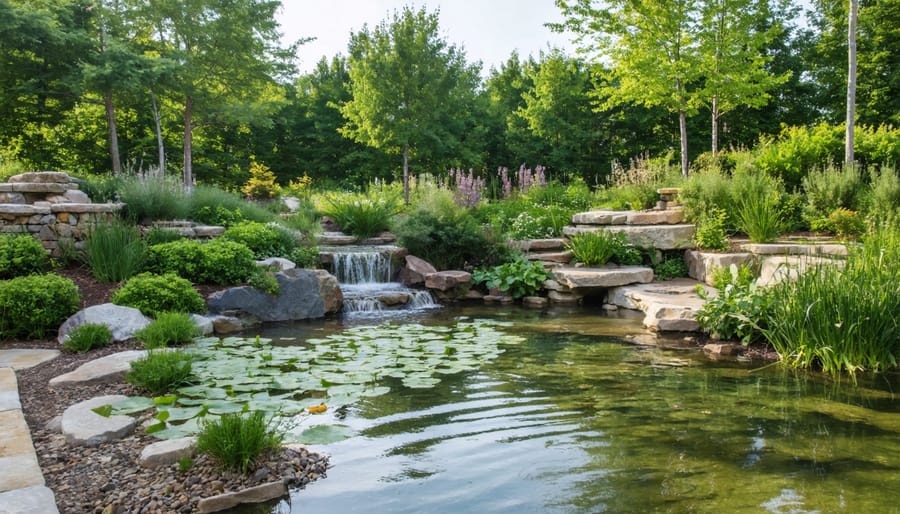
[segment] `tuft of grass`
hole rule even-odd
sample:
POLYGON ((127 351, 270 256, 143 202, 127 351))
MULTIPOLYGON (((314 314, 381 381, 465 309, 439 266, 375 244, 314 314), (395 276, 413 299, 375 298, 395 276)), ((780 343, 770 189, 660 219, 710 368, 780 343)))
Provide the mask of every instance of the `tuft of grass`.
POLYGON ((164 312, 159 314, 156 320, 135 333, 135 337, 147 348, 151 349, 162 348, 173 345, 188 343, 199 333, 196 325, 188 314, 176 312, 164 312))
POLYGON ((222 415, 219 419, 203 423, 201 430, 197 437, 197 445, 198 451, 208 454, 226 468, 243 473, 253 470, 259 458, 269 452, 279 449, 285 434, 278 429, 274 417, 270 417, 260 411, 255 411, 248 414, 234 413, 222 415))
POLYGON ((343 231, 360 239, 365 239, 376 235, 389 228, 393 216, 398 212, 399 200, 396 196, 378 197, 359 195, 339 195, 326 198, 327 205, 324 213, 330 217, 342 227, 343 231))
POLYGON ((128 279, 141 271, 145 260, 146 246, 137 228, 123 223, 109 223, 95 225, 85 243, 85 254, 88 266, 96 279, 102 282, 118 282, 128 279))
POLYGON ((587 232, 575 235, 566 245, 569 250, 573 252, 576 260, 588 266, 594 266, 606 264, 617 254, 619 247, 624 245, 624 234, 618 233, 613 233, 606 230, 602 230, 597 232, 587 232))
POLYGON ((276 219, 273 212, 258 204, 244 200, 239 195, 222 190, 212 186, 198 186, 193 190, 189 204, 190 217, 197 222, 214 225, 230 226, 243 221, 253 221, 265 223, 276 219))
POLYGON ((180 350, 149 350, 146 356, 131 362, 131 369, 125 376, 126 381, 154 395, 160 395, 168 393, 189 382, 192 371, 192 355, 180 350))
POLYGON ((112 334, 109 328, 105 325, 97 323, 87 323, 77 327, 69 333, 63 343, 63 347, 69 351, 83 353, 95 348, 103 347, 108 345, 112 338, 112 334))
POLYGON ((155 220, 164 220, 183 219, 188 217, 188 202, 180 181, 174 178, 149 176, 145 177, 136 176, 122 181, 119 191, 120 200, 124 203, 123 216, 130 221, 147 224, 155 220))
POLYGON ((766 198, 755 196, 751 196, 738 201, 737 206, 737 225, 739 230, 744 233, 755 243, 766 243, 773 242, 784 233, 785 225, 778 204, 770 198, 766 198))

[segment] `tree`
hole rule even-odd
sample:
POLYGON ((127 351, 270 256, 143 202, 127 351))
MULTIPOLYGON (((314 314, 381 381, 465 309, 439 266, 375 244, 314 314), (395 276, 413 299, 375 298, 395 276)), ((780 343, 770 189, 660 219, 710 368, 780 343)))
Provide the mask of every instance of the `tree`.
POLYGON ((778 75, 773 74, 767 66, 771 59, 764 51, 781 30, 780 22, 770 22, 769 0, 706 0, 700 5, 701 21, 698 27, 700 74, 704 85, 695 94, 695 101, 709 107, 711 112, 711 150, 714 156, 719 149, 719 124, 721 117, 740 106, 758 108, 769 102, 771 90, 789 79, 792 72, 787 71, 778 75))
POLYGON ((576 35, 576 42, 582 51, 595 56, 610 67, 598 93, 603 100, 600 109, 605 110, 618 105, 631 103, 648 107, 659 106, 678 115, 682 174, 688 174, 687 115, 695 110, 694 94, 691 89, 698 77, 699 66, 695 49, 696 43, 694 22, 697 6, 696 0, 648 0, 637 2, 626 0, 611 0, 598 6, 594 0, 556 0, 556 5, 563 11, 564 23, 549 25, 556 31, 568 30, 576 35))
POLYGON ((394 12, 390 23, 383 21, 373 29, 365 28, 350 37, 349 73, 352 98, 341 106, 341 112, 347 121, 341 130, 342 134, 364 144, 402 156, 404 200, 409 202, 409 162, 411 157, 446 155, 458 149, 464 133, 466 115, 474 99, 474 88, 478 81, 477 69, 466 65, 464 52, 440 37, 438 13, 427 13, 424 7, 414 12, 409 6, 394 12))
POLYGON ((848 79, 846 109, 845 161, 848 165, 852 164, 854 160, 854 137, 855 115, 856 91, 857 57, 856 35, 858 12, 858 0, 849 0, 848 29, 848 79))

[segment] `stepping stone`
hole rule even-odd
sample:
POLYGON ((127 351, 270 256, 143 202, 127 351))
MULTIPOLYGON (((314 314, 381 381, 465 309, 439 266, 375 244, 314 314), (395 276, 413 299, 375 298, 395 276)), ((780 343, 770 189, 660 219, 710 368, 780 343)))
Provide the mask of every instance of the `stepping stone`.
POLYGON ((222 511, 246 503, 260 503, 279 498, 287 494, 287 489, 283 482, 273 482, 249 488, 241 491, 226 493, 202 499, 198 504, 198 512, 202 514, 222 511))
POLYGON ((547 239, 517 240, 510 241, 508 244, 511 248, 515 248, 526 252, 544 250, 563 250, 568 239, 560 238, 549 238, 547 239))
POLYGON ((318 236, 317 240, 318 246, 342 246, 355 244, 357 240, 354 236, 350 236, 339 232, 325 232, 318 236))
POLYGON ((10 367, 16 370, 27 369, 53 359, 59 356, 60 350, 32 349, 7 349, 5 350, 0 350, 0 367, 10 367))
POLYGON ((51 489, 43 485, 22 488, 0 493, 0 513, 5 514, 59 514, 54 495, 51 489))
POLYGON ((3 436, 0 440, 0 492, 34 486, 43 486, 45 482, 36 456, 28 427, 21 410, 15 409, 0 412, 0 432, 3 436))
POLYGON ((176 463, 181 459, 191 457, 195 452, 197 442, 195 437, 184 437, 180 438, 160 441, 147 446, 141 451, 140 458, 140 466, 147 468, 151 468, 167 466, 176 463))
POLYGON ((121 415, 105 417, 96 413, 92 409, 126 400, 128 396, 120 395, 109 395, 94 398, 80 402, 67 408, 64 412, 62 418, 62 431, 68 444, 80 446, 97 446, 105 442, 122 438, 128 435, 133 431, 137 421, 129 416, 121 415))
POLYGON ((131 350, 112 354, 84 363, 73 371, 55 377, 49 381, 50 387, 54 387, 80 383, 99 383, 117 380, 126 372, 130 370, 130 363, 144 356, 147 352, 143 350, 131 350))
POLYGON ((15 373, 13 369, 8 367, 4 367, 0 369, 0 412, 10 410, 21 409, 21 404, 19 398, 15 373))
POLYGON ((639 310, 645 313, 644 326, 654 331, 700 332, 700 326, 696 319, 696 313, 705 303, 696 293, 697 281, 690 279, 677 279, 666 282, 624 286, 609 290, 607 294, 607 302, 622 308, 639 310))
POLYGON ((624 266, 612 268, 557 268, 553 270, 554 279, 560 284, 571 289, 576 289, 582 292, 586 289, 607 288, 639 283, 645 283, 653 281, 653 272, 651 268, 639 266, 624 266))
POLYGON ((581 233, 605 231, 625 234, 627 243, 640 248, 652 248, 658 250, 689 249, 696 247, 692 239, 697 228, 692 224, 652 225, 620 225, 603 227, 583 224, 564 227, 563 231, 566 236, 573 237, 581 233))
POLYGON ((742 245, 742 249, 757 255, 820 255, 842 257, 846 257, 848 253, 847 247, 842 244, 805 244, 785 243, 757 244, 752 243, 742 245))

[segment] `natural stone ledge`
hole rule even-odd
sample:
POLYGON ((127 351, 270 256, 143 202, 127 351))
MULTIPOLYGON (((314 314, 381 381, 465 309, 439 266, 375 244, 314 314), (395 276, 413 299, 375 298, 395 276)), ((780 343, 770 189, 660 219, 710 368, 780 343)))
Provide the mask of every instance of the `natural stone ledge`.
POLYGON ((40 172, 28 172, 14 175, 7 180, 8 183, 39 183, 46 184, 50 183, 63 184, 68 184, 72 183, 72 178, 67 174, 62 172, 48 171, 42 171, 40 172))
POLYGON ((9 204, 0 204, 0 214, 19 215, 33 215, 40 214, 38 215, 51 214, 51 208, 49 204, 45 206, 41 205, 9 204))
POLYGON ((639 266, 623 266, 607 268, 579 268, 567 267, 554 269, 552 273, 555 279, 559 284, 581 293, 591 289, 616 287, 630 284, 651 282, 653 278, 653 272, 651 268, 639 266))
POLYGON ((21 182, 17 183, 12 183, 0 184, 0 192, 38 193, 53 194, 60 194, 65 193, 68 189, 67 184, 51 183, 32 183, 21 182))
POLYGON ((120 203, 106 204, 74 203, 57 203, 51 205, 50 210, 55 213, 65 212, 66 213, 112 213, 117 212, 123 208, 124 204, 120 203))
POLYGON ((761 244, 752 243, 742 245, 742 249, 748 252, 758 255, 813 255, 843 257, 847 256, 848 252, 847 247, 842 244, 810 244, 788 243, 779 243, 761 244))

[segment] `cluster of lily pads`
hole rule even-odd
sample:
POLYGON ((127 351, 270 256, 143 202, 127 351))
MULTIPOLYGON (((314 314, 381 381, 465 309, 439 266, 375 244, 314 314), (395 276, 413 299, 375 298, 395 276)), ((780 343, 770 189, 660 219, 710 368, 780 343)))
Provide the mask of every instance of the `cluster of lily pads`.
MULTIPOLYGON (((407 388, 431 388, 441 382, 441 376, 474 370, 502 353, 504 344, 519 343, 523 338, 505 333, 499 329, 506 324, 494 321, 460 319, 454 326, 428 326, 415 323, 357 327, 323 338, 310 339, 292 346, 273 345, 271 340, 262 338, 201 338, 185 349, 193 356, 193 384, 179 389, 176 394, 156 398, 132 397, 111 406, 103 414, 128 414, 156 408, 155 421, 146 431, 164 440, 199 433, 201 421, 213 416, 239 412, 262 411, 281 416, 289 420, 328 408, 337 409, 367 397, 379 396, 390 392, 389 384, 398 382, 407 388)), ((321 442, 334 439, 334 429, 312 426, 296 437, 301 442, 321 442)))

